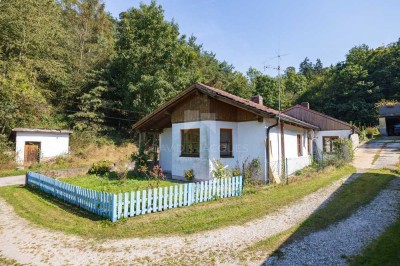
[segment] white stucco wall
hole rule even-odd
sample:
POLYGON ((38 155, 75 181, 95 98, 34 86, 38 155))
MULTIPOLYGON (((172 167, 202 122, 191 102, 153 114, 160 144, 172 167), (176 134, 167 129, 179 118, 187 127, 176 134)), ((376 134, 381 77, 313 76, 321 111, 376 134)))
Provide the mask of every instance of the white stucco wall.
MULTIPOLYGON (((205 180, 213 178, 211 172, 214 164, 213 161, 214 158, 220 159, 222 163, 232 168, 238 165, 241 166, 246 158, 250 159, 259 158, 261 165, 265 165, 265 148, 264 144, 265 132, 265 127, 264 123, 255 121, 245 122, 207 121, 197 121, 195 122, 177 123, 173 124, 171 129, 165 129, 160 136, 160 165, 166 171, 171 171, 173 177, 177 179, 183 179, 185 170, 193 169, 196 180, 205 180), (181 157, 181 129, 193 129, 200 128, 200 157, 181 157), (220 158, 220 128, 232 129, 233 154, 233 158, 220 158)), ((261 173, 264 174, 264 168, 261 173)))
MULTIPOLYGON (((184 170, 193 169, 196 180, 206 180, 212 178, 211 171, 214 165, 212 160, 215 158, 220 159, 223 164, 228 165, 229 169, 237 166, 242 167, 243 162, 248 158, 248 162, 257 157, 260 161, 262 179, 266 174, 266 149, 265 145, 266 131, 266 127, 275 123, 276 119, 266 119, 262 122, 255 121, 243 122, 211 121, 201 121, 172 124, 172 128, 166 129, 160 135, 160 165, 166 171, 171 171, 173 177, 179 179, 184 179, 184 170), (181 157, 181 129, 200 128, 200 157, 181 157), (232 158, 220 158, 220 128, 232 129, 233 154, 232 158)), ((310 159, 307 149, 308 130, 302 128, 289 125, 285 125, 285 154, 289 161, 290 165, 288 168, 290 174, 306 166, 310 163, 310 159), (303 156, 298 157, 297 150, 297 134, 302 134, 302 140, 303 156)), ((271 129, 270 136, 272 153, 271 160, 275 165, 282 163, 281 159, 280 126, 271 129)), ((277 173, 280 176, 280 167, 275 166, 277 173)))
POLYGON ((209 176, 209 158, 208 149, 210 141, 209 140, 209 131, 208 129, 210 121, 197 121, 195 122, 176 123, 172 124, 172 147, 171 151, 172 161, 172 174, 173 178, 180 179, 184 179, 184 171, 189 169, 193 169, 196 179, 206 180, 209 176), (181 129, 194 129, 199 127, 200 131, 200 157, 181 157, 181 129))
POLYGON ((169 172, 173 171, 172 170, 172 128, 165 128, 161 134, 160 133, 159 142, 160 156, 159 161, 164 171, 169 172))
MULTIPOLYGON (((316 132, 316 143, 319 151, 323 151, 323 137, 326 136, 336 136, 340 138, 343 138, 348 139, 350 134, 351 134, 352 130, 348 129, 350 130, 338 130, 324 131, 320 131, 316 132)), ((355 149, 359 144, 359 135, 357 134, 352 134, 351 137, 351 139, 353 143, 353 148, 355 149)))
MULTIPOLYGON (((311 164, 311 158, 308 154, 307 146, 308 138, 313 135, 312 131, 304 128, 294 126, 287 124, 284 125, 285 158, 287 158, 287 169, 289 175, 311 164), (302 156, 298 157, 297 142, 297 137, 298 133, 302 135, 302 156)), ((270 160, 271 168, 273 172, 275 180, 279 183, 281 175, 282 165, 286 161, 282 161, 281 144, 281 126, 279 125, 276 127, 272 128, 270 132, 271 148, 272 152, 270 160)), ((273 124, 275 120, 270 119, 265 121, 268 125, 273 124)), ((312 153, 312 144, 311 146, 311 155, 312 153)))
POLYGON ((22 163, 24 162, 24 152, 25 142, 40 142, 40 159, 46 159, 62 155, 68 154, 69 150, 69 134, 40 133, 24 132, 16 132, 16 144, 17 162, 22 163))

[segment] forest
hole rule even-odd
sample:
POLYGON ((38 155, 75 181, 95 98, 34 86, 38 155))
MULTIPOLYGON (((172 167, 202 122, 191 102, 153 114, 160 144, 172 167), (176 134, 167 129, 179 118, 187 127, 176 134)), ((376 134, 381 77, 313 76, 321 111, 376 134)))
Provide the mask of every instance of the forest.
POLYGON ((400 40, 385 46, 370 48, 366 45, 355 46, 348 51, 344 61, 325 67, 319 58, 315 63, 306 58, 297 68, 288 66, 279 78, 266 75, 261 71, 250 67, 246 74, 239 72, 228 62, 219 60, 213 52, 205 50, 197 41, 195 36, 186 36, 180 33, 178 23, 165 20, 163 8, 155 2, 122 12, 117 20, 106 12, 104 1, 98 0, 1 0, 0 5, 0 145, 6 145, 14 127, 55 128, 69 128, 90 136, 105 136, 111 139, 130 139, 135 135, 131 128, 132 124, 178 93, 198 81, 246 98, 255 95, 263 96, 265 105, 278 109, 278 78, 281 82, 282 96, 282 109, 304 101, 308 101, 313 109, 360 126, 377 125, 375 105, 383 100, 400 101, 400 40))

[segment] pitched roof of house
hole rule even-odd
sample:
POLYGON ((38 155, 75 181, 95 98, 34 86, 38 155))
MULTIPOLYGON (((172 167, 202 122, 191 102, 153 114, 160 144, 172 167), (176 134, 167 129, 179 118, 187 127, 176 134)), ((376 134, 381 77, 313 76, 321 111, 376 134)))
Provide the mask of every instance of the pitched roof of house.
POLYGON ((179 103, 181 99, 188 95, 194 91, 197 90, 211 97, 227 103, 232 105, 249 111, 264 117, 274 118, 279 116, 281 120, 290 123, 300 126, 313 129, 318 129, 318 127, 303 121, 297 119, 282 113, 278 111, 260 104, 250 101, 229 93, 225 91, 200 83, 196 83, 180 93, 148 115, 133 125, 133 129, 138 130, 143 125, 151 120, 161 113, 166 111, 172 106, 179 103))
POLYGON ((70 134, 74 132, 70 130, 46 129, 28 128, 15 128, 11 130, 13 131, 11 132, 23 132, 40 133, 45 133, 62 134, 70 134))
POLYGON ((352 129, 356 127, 346 122, 335 118, 319 112, 305 107, 301 105, 296 105, 283 111, 286 114, 308 123, 311 123, 317 126, 322 130, 333 130, 352 129))

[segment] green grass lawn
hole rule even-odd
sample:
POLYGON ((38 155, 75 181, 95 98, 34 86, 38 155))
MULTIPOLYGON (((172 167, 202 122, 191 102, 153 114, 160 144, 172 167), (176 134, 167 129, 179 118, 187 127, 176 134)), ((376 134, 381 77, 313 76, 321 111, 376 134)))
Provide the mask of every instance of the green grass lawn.
POLYGON ((256 254, 262 254, 265 256, 266 252, 270 252, 274 251, 279 253, 279 246, 283 244, 288 244, 293 241, 313 232, 323 229, 348 217, 356 210, 360 207, 368 203, 376 197, 381 190, 385 188, 388 184, 396 175, 388 170, 373 170, 373 171, 361 174, 358 178, 348 184, 344 184, 332 200, 328 202, 325 206, 314 213, 306 220, 301 224, 279 234, 275 235, 270 238, 260 241, 249 247, 244 251, 247 254, 252 254, 245 257, 255 257, 255 259, 260 259, 256 254))
POLYGON ((239 197, 227 198, 161 212, 123 219, 114 223, 87 212, 79 208, 56 199, 46 194, 20 186, 0 188, 0 196, 13 206, 16 213, 34 223, 45 227, 88 238, 105 239, 114 238, 141 237, 188 234, 209 230, 231 225, 240 225, 251 220, 261 217, 295 201, 355 171, 354 167, 346 166, 339 169, 327 169, 316 173, 296 182, 286 185, 271 186, 258 190, 254 193, 239 197))
POLYGON ((25 175, 28 170, 19 170, 13 169, 11 170, 0 170, 0 178, 3 177, 14 176, 21 175, 25 175))
POLYGON ((391 226, 379 237, 367 246, 360 255, 349 259, 349 264, 352 265, 399 265, 400 259, 400 216, 397 221, 391 226))
MULTIPOLYGON (((74 185, 94 190, 114 193, 118 193, 127 192, 146 189, 156 186, 154 181, 149 182, 147 179, 130 176, 124 181, 121 181, 112 175, 110 177, 104 176, 88 175, 83 176, 73 177, 60 179, 60 181, 74 185)), ((160 187, 175 185, 177 184, 168 180, 163 180, 158 183, 159 188, 160 187)))

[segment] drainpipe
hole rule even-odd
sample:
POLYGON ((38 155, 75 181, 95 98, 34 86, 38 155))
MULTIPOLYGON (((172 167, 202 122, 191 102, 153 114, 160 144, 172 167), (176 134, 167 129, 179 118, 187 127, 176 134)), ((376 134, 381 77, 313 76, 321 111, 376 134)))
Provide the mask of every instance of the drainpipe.
POLYGON ((266 156, 267 160, 266 161, 266 165, 267 167, 265 177, 265 183, 269 183, 270 181, 269 171, 270 155, 270 136, 269 134, 271 129, 277 126, 278 126, 279 122, 279 118, 276 118, 276 123, 272 125, 267 127, 266 132, 266 156))

